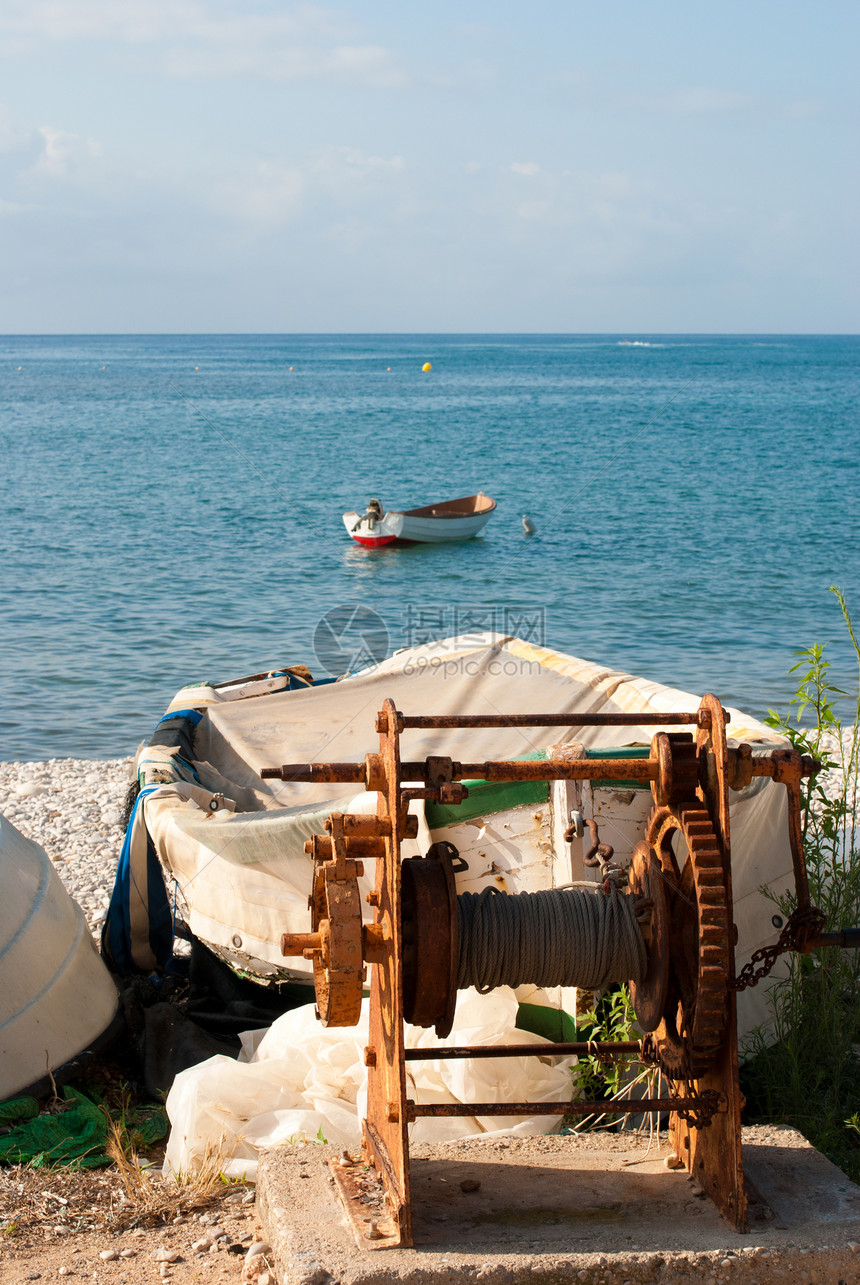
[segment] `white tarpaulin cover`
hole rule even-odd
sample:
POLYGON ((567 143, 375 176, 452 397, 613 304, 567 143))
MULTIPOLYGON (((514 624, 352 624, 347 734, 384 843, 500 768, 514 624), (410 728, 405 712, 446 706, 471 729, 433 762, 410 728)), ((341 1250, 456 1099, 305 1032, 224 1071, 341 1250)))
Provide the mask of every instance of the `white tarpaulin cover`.
MULTIPOLYGON (((364 1050, 368 1042, 368 1000, 363 1001, 361 1022, 354 1028, 324 1028, 315 1018, 312 1004, 283 1015, 266 1031, 247 1034, 238 1061, 218 1055, 177 1075, 166 1102, 172 1128, 165 1158, 165 1172, 176 1174, 196 1171, 207 1156, 217 1156, 225 1175, 255 1180, 258 1151, 287 1142, 323 1140, 348 1147, 360 1146, 366 1087, 364 1050)), ((577 1058, 510 1058, 408 1062, 407 1083, 411 1095, 424 1103, 528 1101, 563 1101, 572 1098, 571 1069, 577 1058)), ((540 1043, 540 1038, 515 1027, 518 1007, 514 992, 502 987, 485 996, 469 990, 459 996, 454 1025, 446 1043, 466 1045, 540 1043)), ((548 1133, 560 1128, 560 1116, 423 1118, 415 1123, 409 1136, 416 1141, 442 1141, 471 1134, 501 1132, 512 1135, 548 1133)), ((406 1026, 406 1047, 435 1047, 440 1044, 433 1031, 406 1026)))
MULTIPOLYGON (((305 931, 312 866, 303 846, 336 804, 343 810, 375 811, 375 796, 356 800, 354 786, 260 780, 260 769, 291 762, 358 761, 379 748, 374 716, 389 696, 404 714, 571 713, 571 728, 408 730, 403 737, 403 756, 416 760, 437 753, 468 761, 524 756, 574 738, 588 748, 649 743, 656 727, 576 727, 575 716, 580 713, 695 711, 700 697, 514 639, 483 635, 445 640, 399 653, 381 664, 335 684, 232 701, 221 690, 205 685, 181 690, 169 710, 196 710, 193 769, 197 778, 155 788, 143 801, 146 825, 168 878, 169 890, 193 933, 235 965, 263 975, 286 972, 279 948, 281 933, 305 931), (224 796, 216 811, 207 806, 208 798, 224 796)), ((784 790, 760 778, 732 801, 740 808, 734 864, 739 928, 744 916, 740 903, 745 893, 777 880, 780 891, 792 865, 787 845, 784 790)), ((757 721, 731 708, 730 736, 761 748, 774 742, 773 734, 757 721)), ((742 927, 739 956, 774 937, 770 913, 763 918, 758 906, 748 932, 742 927)), ((142 784, 163 781, 164 751, 146 750, 140 762, 142 784)), ((426 851, 428 834, 424 826, 418 842, 403 855, 426 851)), ((307 977, 309 967, 292 960, 292 974, 307 977)))
MULTIPOLYGON (((513 639, 485 635, 412 649, 337 684, 237 700, 209 685, 182 690, 170 711, 195 711, 194 770, 200 783, 158 786, 144 801, 147 828, 193 932, 238 964, 251 955, 259 967, 283 968, 278 948, 281 932, 307 930, 311 863, 303 844, 337 803, 342 810, 375 811, 374 795, 355 797, 343 786, 260 780, 260 769, 291 762, 356 761, 379 748, 374 715, 389 696, 404 714, 571 713, 571 727, 405 732, 403 756, 419 760, 432 752, 468 761, 524 756, 573 739, 591 749, 650 743, 655 727, 577 727, 576 714, 614 711, 671 712, 696 710, 700 697, 513 639), (217 810, 207 807, 206 795, 225 796, 217 810)), ((208 1146, 232 1155, 228 1172, 252 1174, 258 1148, 302 1136, 353 1145, 358 1141, 367 1017, 356 1029, 323 1029, 308 1006, 286 1015, 256 1044, 249 1038, 240 1062, 216 1057, 178 1076, 167 1102, 173 1126, 166 1164, 178 1172, 199 1166, 208 1146)), ((761 777, 732 798, 733 879, 740 969, 755 948, 776 940, 775 907, 759 890, 765 884, 781 894, 793 886, 785 790, 761 777)), ((419 1101, 561 1100, 571 1092, 567 1065, 505 1059, 408 1064, 419 1101)), ((536 1038, 516 1029, 516 995, 501 990, 484 997, 468 991, 459 996, 452 1042, 512 1042, 536 1038)), ((557 1116, 534 1120, 421 1120, 415 1136, 441 1138, 487 1129, 543 1132, 558 1124, 557 1116)), ((760 750, 779 742, 761 723, 731 708, 730 736, 760 750)), ((742 1033, 768 1018, 762 987, 739 998, 739 1025, 742 1033)), ((141 761, 141 781, 156 785, 161 760, 151 753, 141 761)), ((436 1042, 433 1032, 410 1030, 407 1043, 436 1042)), ((414 851, 426 851, 430 837, 424 817, 414 851)), ((642 791, 631 806, 648 809, 650 797, 642 791)), ((546 886, 557 883, 550 859, 546 886)))

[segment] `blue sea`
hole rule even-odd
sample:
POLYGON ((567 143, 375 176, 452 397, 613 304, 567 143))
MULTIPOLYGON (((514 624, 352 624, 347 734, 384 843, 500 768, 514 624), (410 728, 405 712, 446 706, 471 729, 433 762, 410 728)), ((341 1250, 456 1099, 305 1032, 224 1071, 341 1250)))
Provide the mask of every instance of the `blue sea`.
POLYGON ((788 706, 796 649, 826 642, 837 686, 856 690, 857 666, 830 584, 840 584, 860 624, 858 425, 860 337, 579 335, 259 336, 0 337, 3 394, 2 571, 0 578, 0 760, 128 755, 152 729, 175 690, 189 681, 226 679, 301 661, 320 677, 337 667, 331 640, 356 663, 364 641, 372 654, 466 630, 497 629, 694 692, 708 690, 755 714, 788 706), (409 507, 482 490, 499 502, 484 535, 464 544, 366 550, 348 540, 340 515, 377 495, 386 508, 409 507), (528 513, 538 533, 525 536, 521 515, 528 513))

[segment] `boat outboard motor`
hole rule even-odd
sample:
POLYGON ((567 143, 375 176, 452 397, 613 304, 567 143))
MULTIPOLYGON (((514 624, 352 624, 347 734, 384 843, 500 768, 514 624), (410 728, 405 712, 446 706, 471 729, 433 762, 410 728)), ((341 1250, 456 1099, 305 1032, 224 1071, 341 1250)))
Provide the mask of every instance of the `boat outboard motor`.
POLYGON ((378 498, 371 498, 368 502, 367 508, 365 512, 354 526, 353 531, 358 530, 362 525, 366 523, 369 529, 373 530, 377 522, 382 520, 384 515, 381 503, 378 498))

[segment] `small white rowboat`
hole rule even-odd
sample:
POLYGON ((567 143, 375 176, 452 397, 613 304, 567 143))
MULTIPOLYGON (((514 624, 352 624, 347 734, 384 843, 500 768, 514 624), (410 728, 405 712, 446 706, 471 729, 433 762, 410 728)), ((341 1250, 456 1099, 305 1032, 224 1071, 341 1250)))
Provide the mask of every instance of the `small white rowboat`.
POLYGON ((398 543, 434 543, 469 539, 478 534, 486 524, 496 507, 496 502, 481 492, 475 495, 403 511, 390 511, 384 514, 377 502, 371 501, 365 513, 349 512, 343 515, 344 524, 352 539, 362 545, 374 547, 398 543))

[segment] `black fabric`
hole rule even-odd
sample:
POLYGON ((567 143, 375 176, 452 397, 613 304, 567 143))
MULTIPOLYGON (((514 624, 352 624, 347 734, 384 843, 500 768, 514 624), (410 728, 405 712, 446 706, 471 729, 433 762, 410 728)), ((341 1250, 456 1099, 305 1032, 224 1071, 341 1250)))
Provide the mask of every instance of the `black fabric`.
POLYGON ((194 724, 185 715, 177 715, 172 717, 167 716, 160 721, 148 743, 150 747, 163 746, 169 748, 178 747, 180 757, 190 764, 194 762, 194 724))
POLYGON ((237 1058, 241 1047, 239 1036, 243 1031, 267 1028, 280 1014, 313 1000, 312 987, 289 982, 273 989, 236 976, 232 970, 196 939, 191 939, 191 956, 186 973, 163 978, 135 976, 126 979, 120 998, 127 1031, 125 1054, 135 1077, 142 1081, 148 1094, 156 1097, 167 1092, 179 1072, 216 1054, 237 1058))

